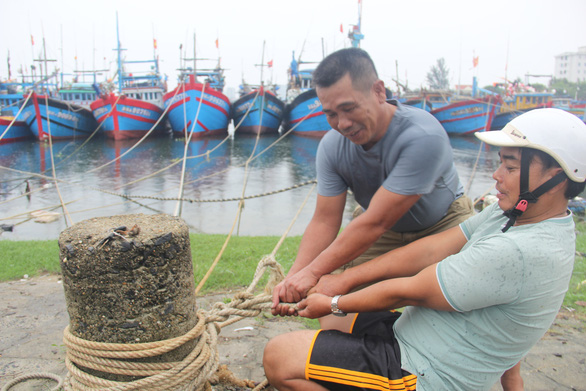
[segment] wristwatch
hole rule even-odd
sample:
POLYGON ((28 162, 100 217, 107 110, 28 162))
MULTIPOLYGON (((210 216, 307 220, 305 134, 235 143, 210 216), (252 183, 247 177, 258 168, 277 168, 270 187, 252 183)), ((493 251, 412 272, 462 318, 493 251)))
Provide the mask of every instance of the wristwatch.
POLYGON ((333 297, 331 303, 331 311, 333 315, 342 317, 347 315, 347 314, 338 308, 338 302, 339 298, 343 295, 337 295, 333 297))

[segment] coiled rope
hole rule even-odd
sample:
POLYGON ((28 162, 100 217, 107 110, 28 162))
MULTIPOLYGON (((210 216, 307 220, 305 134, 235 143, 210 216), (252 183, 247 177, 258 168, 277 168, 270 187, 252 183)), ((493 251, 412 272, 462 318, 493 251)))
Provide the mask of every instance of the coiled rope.
MULTIPOLYGON (((104 343, 84 340, 73 335, 67 326, 64 332, 64 342, 67 349, 65 364, 69 372, 64 381, 55 375, 42 373, 23 376, 15 379, 3 387, 2 391, 7 391, 15 385, 29 379, 50 377, 58 382, 57 391, 62 384, 65 391, 107 391, 140 390, 146 389, 154 391, 177 390, 202 390, 209 387, 209 380, 214 377, 219 367, 219 355, 217 349, 217 337, 222 328, 237 322, 245 317, 255 317, 272 306, 272 291, 277 284, 284 279, 283 267, 276 261, 276 254, 308 200, 315 187, 314 185, 271 253, 263 257, 258 263, 251 283, 245 291, 237 293, 229 303, 216 302, 210 311, 198 310, 196 325, 188 332, 182 336, 162 341, 134 344, 104 343), (162 355, 196 339, 196 346, 181 362, 154 363, 137 362, 133 360, 162 355), (106 373, 142 377, 138 380, 130 382, 118 382, 97 377, 80 368, 81 367, 106 373), (256 287, 268 270, 269 276, 263 292, 255 296, 256 287)), ((215 262, 199 284, 198 289, 203 285, 221 256, 221 252, 215 262)), ((255 387, 252 391, 260 391, 269 384, 266 379, 255 387)), ((234 382, 234 376, 223 376, 234 382)), ((290 303, 292 307, 296 308, 296 304, 290 303)), ((240 381, 247 384, 251 382, 240 381)))

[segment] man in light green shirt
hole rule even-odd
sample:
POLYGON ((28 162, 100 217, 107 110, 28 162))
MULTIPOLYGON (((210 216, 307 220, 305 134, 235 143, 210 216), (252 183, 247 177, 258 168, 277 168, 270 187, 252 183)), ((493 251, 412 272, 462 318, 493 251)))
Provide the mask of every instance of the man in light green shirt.
POLYGON ((493 175, 496 185, 498 202, 459 226, 420 240, 337 275, 324 275, 297 308, 300 316, 315 318, 332 313, 339 316, 354 312, 338 330, 302 331, 273 338, 266 347, 264 362, 267 378, 278 390, 399 390, 489 390, 504 372, 516 365, 548 329, 560 307, 572 272, 575 247, 573 220, 566 202, 583 191, 586 178, 586 125, 572 114, 556 109, 537 109, 519 116, 500 131, 478 133, 477 137, 489 144, 499 146, 501 163, 493 175), (354 287, 377 282, 366 288, 350 293, 354 287), (407 306, 402 315, 387 311, 407 306))

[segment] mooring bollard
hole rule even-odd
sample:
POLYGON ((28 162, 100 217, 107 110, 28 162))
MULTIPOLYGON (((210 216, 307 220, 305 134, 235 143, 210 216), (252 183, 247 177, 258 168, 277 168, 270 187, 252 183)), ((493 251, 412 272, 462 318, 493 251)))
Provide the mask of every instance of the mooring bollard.
MULTIPOLYGON (((159 341, 182 336, 194 327, 197 321, 194 280, 188 227, 182 219, 163 214, 153 215, 135 214, 89 219, 64 230, 59 236, 60 258, 66 302, 70 320, 70 333, 87 341, 130 344, 159 341)), ((160 356, 136 360, 142 362, 179 362, 192 351, 196 341, 192 341, 160 356)), ((87 370, 95 376, 118 381, 132 381, 134 377, 87 370)))

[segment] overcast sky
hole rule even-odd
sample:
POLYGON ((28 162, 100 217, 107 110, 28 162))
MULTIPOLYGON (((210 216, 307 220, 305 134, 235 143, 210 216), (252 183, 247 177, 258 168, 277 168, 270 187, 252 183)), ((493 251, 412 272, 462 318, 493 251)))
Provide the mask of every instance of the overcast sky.
MULTIPOLYGON (((44 37, 48 59, 58 60, 48 65, 50 70, 56 66, 69 74, 75 69, 109 69, 112 76, 116 67, 116 11, 119 19, 120 38, 127 60, 153 59, 153 38, 156 42, 163 73, 168 75, 170 88, 176 86, 181 44, 189 57, 193 57, 193 36, 196 35, 197 58, 221 58, 228 87, 237 88, 243 77, 249 82, 258 84, 263 45, 266 40, 264 63, 273 60, 273 68, 264 70, 264 80, 285 84, 293 50, 304 61, 319 61, 325 53, 349 46, 348 28, 358 22, 358 0, 158 0, 91 1, 81 0, 4 0, 2 6, 3 21, 0 25, 0 79, 8 77, 7 58, 9 52, 13 78, 21 66, 30 69, 33 56, 37 59, 42 51, 44 37)), ((574 52, 586 44, 586 0, 494 0, 490 1, 460 0, 429 1, 425 0, 362 0, 362 31, 365 37, 360 46, 373 56, 381 78, 395 92, 395 78, 413 89, 425 84, 426 74, 439 58, 444 58, 449 69, 451 85, 471 83, 475 74, 481 86, 519 77, 524 80, 526 74, 551 75, 554 71, 554 56, 566 52, 574 52), (478 67, 472 68, 473 56, 479 57, 478 67)), ((214 66, 215 61, 198 61, 198 68, 214 66)), ((533 82, 547 83, 548 78, 531 78, 533 82)))

